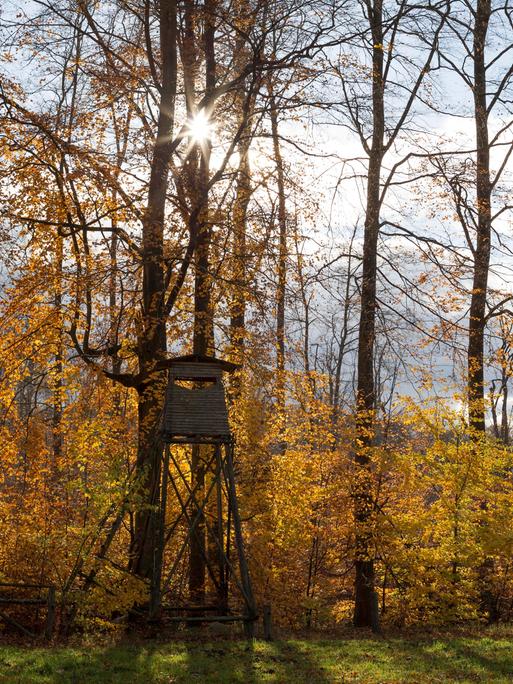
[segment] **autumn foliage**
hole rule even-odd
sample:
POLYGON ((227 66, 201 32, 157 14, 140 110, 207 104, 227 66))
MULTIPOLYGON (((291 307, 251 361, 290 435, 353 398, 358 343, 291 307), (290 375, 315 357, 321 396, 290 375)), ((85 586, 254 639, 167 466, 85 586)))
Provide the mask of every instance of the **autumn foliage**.
MULTIPOLYGON (((58 1, 17 12, 12 2, 5 14, 5 49, 0 59, 0 581, 56 586, 58 629, 116 629, 145 612, 155 569, 156 512, 164 499, 165 544, 161 567, 175 570, 164 596, 186 601, 192 551, 176 569, 174 562, 188 542, 186 518, 175 524, 190 484, 207 493, 213 472, 201 470, 205 451, 180 444, 173 455, 186 477, 164 485, 161 421, 170 358, 184 354, 215 355, 238 364, 224 382, 235 445, 235 474, 247 556, 257 606, 271 605, 275 622, 285 627, 327 629, 354 618, 357 626, 432 624, 509 620, 513 617, 513 454, 511 450, 509 385, 513 374, 509 246, 511 111, 505 93, 513 73, 488 46, 491 33, 508 44, 509 9, 498 23, 485 0, 433 4, 296 0, 98 3, 58 1), (443 111, 436 96, 446 70, 472 94, 473 112, 443 111), (464 140, 425 122, 453 115, 472 124, 464 140)), ((215 546, 203 528, 198 555, 214 556, 215 546)), ((207 599, 215 594, 215 580, 203 571, 207 599)), ((204 511, 207 524, 217 523, 213 505, 204 511)), ((38 621, 27 608, 23 621, 38 621)))

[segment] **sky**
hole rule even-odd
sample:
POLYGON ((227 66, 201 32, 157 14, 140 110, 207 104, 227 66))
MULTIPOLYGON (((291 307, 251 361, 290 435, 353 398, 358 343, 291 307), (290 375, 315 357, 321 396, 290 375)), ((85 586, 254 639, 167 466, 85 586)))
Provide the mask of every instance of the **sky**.
MULTIPOLYGON (((349 129, 340 105, 326 106, 329 101, 339 102, 341 98, 341 82, 329 64, 346 64, 347 78, 360 74, 359 95, 364 98, 369 86, 357 61, 366 59, 364 49, 351 45, 352 60, 343 63, 344 51, 331 50, 326 56, 327 70, 320 86, 306 93, 311 99, 324 102, 324 109, 306 108, 297 112, 281 115, 280 131, 291 182, 301 188, 302 200, 315 209, 304 212, 300 227, 306 239, 302 248, 311 261, 311 273, 329 273, 332 280, 332 298, 328 298, 326 280, 313 293, 316 315, 312 345, 327 344, 332 315, 341 320, 336 289, 343 283, 347 259, 340 257, 356 229, 353 246, 355 251, 361 251, 365 195, 366 160, 359 138, 349 129), (298 144, 311 153, 306 157, 298 152, 298 144), (327 264, 334 260, 335 264, 328 269, 327 264)), ((434 88, 422 94, 431 97, 432 108, 417 106, 414 121, 415 131, 400 137, 387 156, 384 166, 389 169, 410 150, 419 150, 419 142, 424 149, 456 152, 473 149, 474 128, 471 92, 458 77, 446 70, 431 73, 434 88)), ((443 191, 428 179, 391 189, 383 206, 383 217, 404 224, 409 231, 452 245, 465 252, 464 239, 443 191)), ((388 305, 383 311, 385 326, 390 339, 403 348, 401 364, 410 371, 400 381, 404 393, 417 392, 419 372, 411 370, 422 365, 422 358, 441 377, 437 386, 443 387, 442 379, 451 377, 455 360, 452 350, 436 344, 421 347, 422 335, 395 314, 400 310, 417 316, 421 325, 428 329, 436 323, 436 315, 389 291, 380 291, 382 298, 388 305)), ((497 235, 493 254, 490 287, 513 293, 513 244, 511 240, 511 212, 505 212, 494 224, 503 244, 499 247, 497 235)), ((392 258, 400 265, 402 274, 414 281, 427 267, 412 250, 412 242, 396 236, 384 239, 381 248, 381 264, 390 281, 398 283, 398 277, 386 266, 385 259, 392 258)), ((272 172, 269 139, 259 138, 251 151, 251 162, 255 175, 272 172)), ((387 114, 392 115, 406 95, 400 85, 406 74, 401 65, 394 74, 397 84, 393 94, 387 99, 387 114)), ((15 60, 5 68, 25 84, 36 83, 37 70, 19 72, 20 63, 15 60)), ((513 165, 509 162, 503 178, 504 192, 496 200, 495 207, 508 200, 513 174, 513 165)), ((29 14, 35 6, 31 0, 21 3, 8 2, 3 9, 4 19, 24 8, 29 14)), ((431 275, 425 282, 426 298, 430 287, 435 287, 440 301, 452 294, 447 285, 438 284, 431 275)), ((512 37, 501 27, 501 34, 487 46, 491 53, 500 51, 512 37)), ((419 62, 423 54, 405 40, 405 64, 419 62)), ((301 314, 290 307, 289 322, 293 337, 299 333, 301 314)), ((354 356, 351 352, 346 361, 346 380, 351 383, 354 373, 354 356)), ((505 117, 492 114, 489 119, 490 131, 496 131, 505 117)), ((509 65, 510 53, 506 51, 496 65, 498 71, 509 65)), ((456 45, 448 47, 457 64, 462 64, 462 54, 456 45)), ((492 165, 497 167, 505 147, 492 152, 492 165)), ((221 139, 214 125, 212 135, 215 148, 221 139)), ((446 318, 466 316, 464 308, 456 314, 446 314, 446 318)), ((398 359, 393 344, 390 351, 392 365, 398 359)), ((213 166, 223 156, 214 149, 213 166)), ((465 345, 464 334, 458 340, 462 350, 465 345)), ((448 156, 455 163, 457 154, 448 156)), ((289 283, 291 294, 296 285, 289 283)), ((302 90, 301 83, 292 87, 302 90)))

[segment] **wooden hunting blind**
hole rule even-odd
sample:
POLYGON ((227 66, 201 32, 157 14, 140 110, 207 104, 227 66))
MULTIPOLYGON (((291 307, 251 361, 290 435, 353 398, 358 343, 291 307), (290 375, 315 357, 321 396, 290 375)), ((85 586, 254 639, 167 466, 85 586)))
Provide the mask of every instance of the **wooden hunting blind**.
POLYGON ((187 355, 169 360, 169 374, 162 420, 161 436, 165 446, 160 487, 159 518, 156 528, 155 558, 151 592, 150 615, 155 617, 165 612, 169 614, 168 620, 188 623, 212 621, 243 621, 247 635, 252 635, 254 621, 257 617, 242 535, 242 529, 238 506, 233 462, 234 442, 230 429, 222 373, 236 371, 236 364, 209 356, 187 355), (176 506, 168 506, 168 489, 178 504, 178 513, 170 516, 170 510, 177 511, 176 506), (188 589, 184 588, 184 579, 188 574, 188 589))
POLYGON ((229 443, 231 439, 225 395, 222 379, 223 371, 232 372, 238 367, 234 364, 211 357, 191 355, 176 358, 171 361, 163 423, 163 439, 169 443, 229 443))

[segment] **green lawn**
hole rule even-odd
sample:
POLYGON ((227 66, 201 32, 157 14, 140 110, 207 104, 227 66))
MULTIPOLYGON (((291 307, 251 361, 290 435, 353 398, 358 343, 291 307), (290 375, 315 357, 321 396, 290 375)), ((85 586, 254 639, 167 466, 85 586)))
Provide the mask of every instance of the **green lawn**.
POLYGON ((300 684, 356 682, 388 683, 475 682, 513 682, 513 637, 500 632, 484 632, 477 636, 400 637, 298 640, 294 639, 266 643, 259 641, 249 644, 243 641, 180 642, 121 645, 102 647, 87 647, 22 648, 11 646, 0 646, 0 683, 117 683, 121 684, 182 683, 216 684, 237 682, 248 684, 267 682, 300 684))

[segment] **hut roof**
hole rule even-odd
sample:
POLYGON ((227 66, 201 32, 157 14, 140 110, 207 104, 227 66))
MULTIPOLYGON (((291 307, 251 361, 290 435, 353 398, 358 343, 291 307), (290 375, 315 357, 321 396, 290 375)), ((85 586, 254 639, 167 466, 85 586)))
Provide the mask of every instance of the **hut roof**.
POLYGON ((189 363, 210 364, 219 366, 223 371, 230 373, 241 367, 240 365, 212 356, 207 355, 189 354, 171 358, 168 362, 170 367, 176 364, 189 363))

